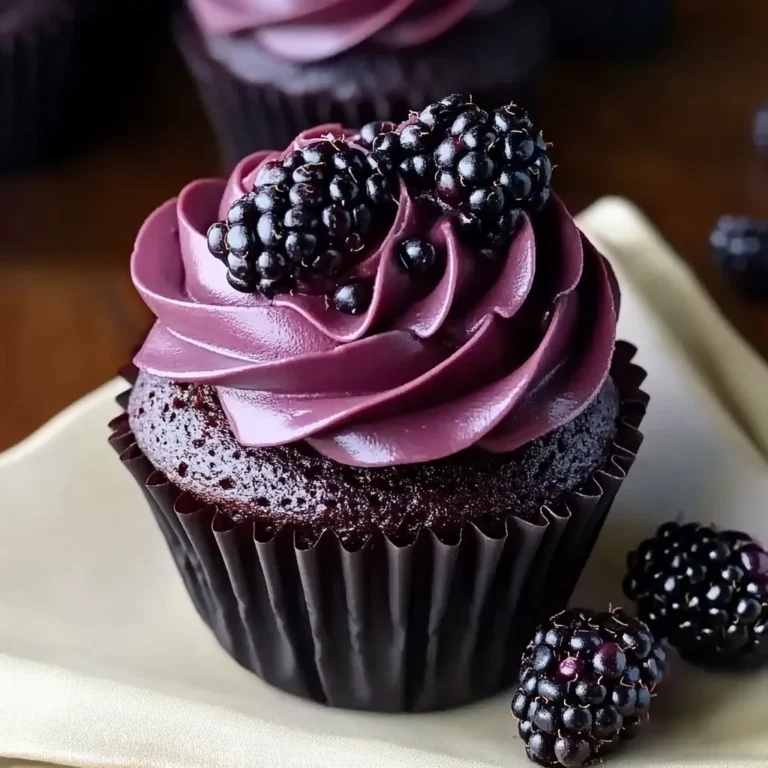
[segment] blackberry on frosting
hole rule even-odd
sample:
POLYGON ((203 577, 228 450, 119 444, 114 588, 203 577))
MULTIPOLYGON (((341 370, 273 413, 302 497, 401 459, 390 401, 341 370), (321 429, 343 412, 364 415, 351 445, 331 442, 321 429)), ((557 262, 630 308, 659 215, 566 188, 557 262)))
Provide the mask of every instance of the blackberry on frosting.
POLYGON ((437 252, 433 244, 429 241, 417 239, 408 239, 401 242, 398 249, 399 260, 402 267, 408 273, 421 276, 428 274, 434 269, 438 262, 437 252))
POLYGON ((397 130, 388 125, 366 126, 366 136, 374 136, 371 145, 376 165, 384 173, 393 167, 412 191, 437 203, 442 210, 461 214, 458 224, 463 237, 475 245, 500 249, 506 245, 517 224, 519 211, 536 212, 549 200, 552 166, 542 133, 536 130, 526 111, 513 102, 488 113, 466 96, 455 94, 428 106, 397 130))
POLYGON ((373 293, 371 281, 366 280, 356 279, 345 282, 338 286, 333 297, 333 305, 340 311, 346 314, 353 315, 361 314, 367 310, 371 302, 373 293))
MULTIPOLYGON (((223 221, 214 223, 208 231, 209 252, 226 264, 228 283, 238 291, 273 297, 321 279, 335 279, 358 264, 373 236, 394 220, 394 192, 402 181, 415 201, 442 216, 452 217, 460 238, 483 254, 500 254, 507 248, 524 212, 540 211, 549 198, 552 167, 541 132, 536 131, 525 110, 512 103, 489 113, 463 95, 455 94, 428 106, 401 127, 389 122, 369 123, 350 137, 316 139, 288 154, 284 159, 267 161, 258 171, 253 190, 234 202, 223 221)), ((407 272, 424 274, 436 262, 427 248, 399 257, 407 272)), ((336 308, 349 302, 339 302, 333 293, 340 288, 338 283, 328 288, 336 308)), ((368 304, 355 302, 355 314, 368 304)))
POLYGON ((369 164, 366 151, 342 139, 323 138, 289 154, 285 159, 266 162, 256 176, 253 190, 234 202, 223 220, 212 225, 208 231, 208 249, 227 265, 227 280, 234 289, 245 293, 261 293, 268 297, 294 290, 298 284, 321 278, 333 278, 353 266, 373 235, 393 220, 392 182, 369 164))

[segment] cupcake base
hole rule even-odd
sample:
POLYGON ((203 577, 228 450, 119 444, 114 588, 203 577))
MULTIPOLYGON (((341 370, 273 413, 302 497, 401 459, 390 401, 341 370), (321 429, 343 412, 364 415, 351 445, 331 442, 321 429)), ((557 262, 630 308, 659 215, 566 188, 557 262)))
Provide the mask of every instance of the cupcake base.
POLYGON ((501 536, 509 509, 520 519, 537 519, 542 504, 582 485, 607 459, 616 431, 621 396, 609 378, 593 401, 574 420, 508 454, 492 454, 472 448, 431 462, 384 467, 346 466, 326 457, 305 443, 243 448, 236 438, 213 386, 181 384, 139 371, 128 406, 129 423, 135 440, 149 460, 171 483, 204 503, 213 504, 235 522, 254 521, 258 537, 265 538, 289 524, 300 547, 310 548, 325 530, 333 531, 348 550, 361 547, 373 533, 382 533, 397 545, 409 544, 424 526, 436 531, 443 541, 455 541, 466 523, 473 522, 489 536, 501 536))
POLYGON ((273 149, 287 147, 296 135, 311 126, 336 123, 355 128, 375 120, 406 120, 410 111, 455 92, 470 93, 479 103, 502 104, 514 98, 525 98, 529 84, 550 54, 550 23, 546 4, 535 0, 516 0, 510 8, 492 15, 465 22, 438 39, 417 48, 393 52, 366 44, 328 61, 299 65, 276 59, 260 49, 249 36, 206 36, 186 9, 175 18, 174 36, 196 84, 217 137, 225 169, 230 169, 239 159, 261 149, 273 149))
POLYGON ((110 442, 143 489, 196 608, 224 648, 242 665, 279 689, 332 706, 388 712, 436 710, 462 705, 494 694, 514 681, 521 652, 536 623, 564 606, 587 559, 616 494, 643 439, 638 429, 649 398, 639 389, 645 373, 632 363, 633 347, 618 344, 611 373, 621 396, 620 422, 611 458, 579 491, 566 494, 532 520, 509 516, 504 534, 494 539, 468 523, 456 543, 445 543, 426 528, 408 546, 398 546, 382 535, 372 537, 363 548, 349 552, 334 534, 326 531, 313 547, 301 548, 288 527, 262 541, 250 522, 234 523, 210 505, 202 505, 158 473, 136 444, 125 413, 113 422, 110 442))

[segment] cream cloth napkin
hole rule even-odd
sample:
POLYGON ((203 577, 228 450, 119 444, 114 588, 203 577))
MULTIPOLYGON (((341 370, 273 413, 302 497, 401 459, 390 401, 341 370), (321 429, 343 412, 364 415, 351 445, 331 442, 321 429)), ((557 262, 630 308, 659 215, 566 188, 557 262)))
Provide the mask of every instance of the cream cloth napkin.
MULTIPOLYGON (((309 767, 520 768, 528 765, 509 710, 509 694, 460 710, 428 715, 387 716, 331 710, 274 691, 243 670, 220 649, 193 610, 137 487, 106 444, 106 422, 118 410, 110 400, 123 386, 113 381, 67 410, 31 438, 0 457, 0 756, 0 768, 15 768, 27 760, 71 766, 151 768, 309 767)), ((620 586, 625 552, 664 520, 677 516, 741 527, 768 541, 768 469, 764 455, 768 447, 768 407, 762 395, 768 384, 766 368, 725 322, 690 274, 637 210, 622 200, 604 199, 581 215, 580 224, 614 261, 624 292, 620 335, 640 346, 639 360, 648 370, 652 405, 642 428, 648 437, 579 585, 575 600, 596 606, 622 602, 620 586)), ((653 705, 650 732, 609 761, 612 766, 711 767, 768 765, 768 673, 734 677, 702 673, 678 662, 671 681, 653 705)))

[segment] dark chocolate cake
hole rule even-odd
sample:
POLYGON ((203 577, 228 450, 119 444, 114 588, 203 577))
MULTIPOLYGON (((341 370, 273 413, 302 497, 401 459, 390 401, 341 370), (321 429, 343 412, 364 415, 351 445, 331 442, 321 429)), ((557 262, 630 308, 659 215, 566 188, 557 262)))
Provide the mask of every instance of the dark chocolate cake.
POLYGON ((170 481, 204 503, 216 504, 232 521, 253 520, 259 536, 267 538, 288 523, 303 543, 315 542, 326 528, 335 532, 349 549, 362 543, 375 533, 383 533, 398 543, 411 542, 421 528, 429 528, 446 540, 454 539, 465 523, 473 522, 491 535, 503 533, 503 521, 510 515, 532 520, 547 502, 583 485, 593 472, 606 464, 617 429, 619 395, 610 379, 587 410, 571 422, 509 454, 497 455, 473 449, 430 463, 376 468, 345 466, 328 459, 304 444, 245 449, 234 437, 213 387, 179 384, 141 373, 133 389, 128 411, 132 431, 141 450, 170 481))

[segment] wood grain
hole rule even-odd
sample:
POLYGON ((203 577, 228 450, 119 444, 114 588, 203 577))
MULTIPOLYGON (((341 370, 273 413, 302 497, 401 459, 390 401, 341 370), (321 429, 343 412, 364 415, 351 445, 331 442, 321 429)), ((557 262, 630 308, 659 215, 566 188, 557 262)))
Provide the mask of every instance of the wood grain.
MULTIPOLYGON (((72 401, 113 376, 151 319, 130 285, 128 261, 135 233, 147 214, 193 179, 217 174, 214 144, 193 88, 173 51, 160 52, 133 117, 104 139, 50 170, 0 179, 0 450, 19 440, 72 401)), ((675 248, 685 256, 727 316, 763 355, 768 356, 768 306, 746 301, 727 286, 709 260, 706 239, 716 217, 725 211, 768 216, 768 159, 759 158, 750 141, 751 118, 759 104, 768 101, 768 4, 759 0, 680 0, 678 31, 668 47, 650 58, 631 62, 600 61, 558 62, 543 76, 536 116, 555 145, 556 187, 574 212, 604 194, 625 194, 645 210, 675 248)))

